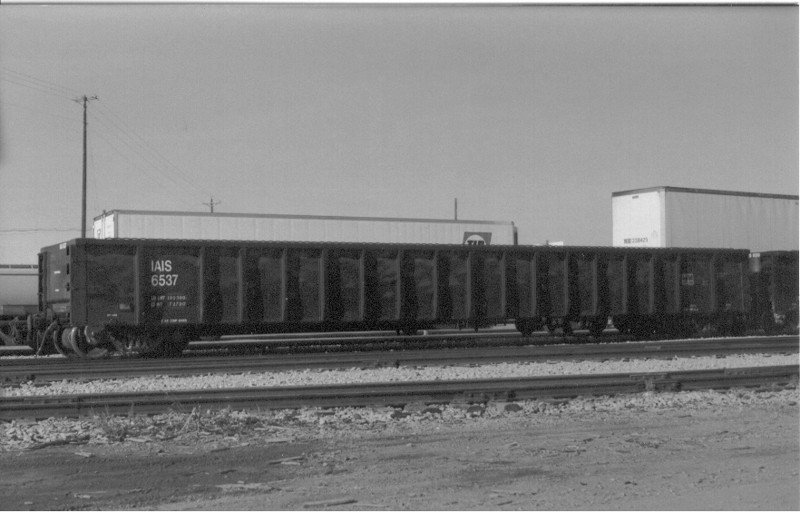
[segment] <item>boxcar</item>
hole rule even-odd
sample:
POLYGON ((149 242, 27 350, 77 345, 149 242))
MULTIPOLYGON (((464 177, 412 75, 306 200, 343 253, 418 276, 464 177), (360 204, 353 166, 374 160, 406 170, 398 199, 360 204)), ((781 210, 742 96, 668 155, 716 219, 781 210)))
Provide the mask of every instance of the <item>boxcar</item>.
POLYGON ((78 239, 43 249, 40 255, 40 308, 42 312, 30 323, 38 334, 27 336, 37 347, 52 340, 56 349, 85 355, 95 347, 166 354, 180 353, 189 341, 200 336, 279 332, 391 329, 411 334, 420 328, 446 324, 475 327, 512 321, 524 335, 545 327, 566 332, 581 326, 599 335, 611 318, 619 330, 632 333, 679 332, 689 334, 703 328, 735 333, 743 328, 750 301, 748 290, 748 250, 492 246, 171 240, 78 239))

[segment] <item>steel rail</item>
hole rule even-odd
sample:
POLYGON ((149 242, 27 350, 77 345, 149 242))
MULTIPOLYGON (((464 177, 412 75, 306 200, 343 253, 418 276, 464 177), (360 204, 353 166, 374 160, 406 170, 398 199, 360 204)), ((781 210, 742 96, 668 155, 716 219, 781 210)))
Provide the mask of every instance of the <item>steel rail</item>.
POLYGON ((26 418, 77 417, 95 414, 154 414, 177 410, 234 408, 239 409, 277 409, 311 407, 332 407, 395 406, 417 402, 442 404, 451 402, 484 403, 494 400, 505 401, 570 398, 580 396, 614 395, 654 391, 698 390, 769 386, 776 388, 796 388, 798 383, 798 365, 666 372, 512 378, 478 380, 371 383, 361 384, 250 388, 240 388, 188 391, 121 393, 95 395, 73 395, 0 398, 0 420, 26 418))
POLYGON ((438 350, 410 350, 390 352, 346 352, 305 354, 285 354, 211 357, 189 356, 173 359, 141 359, 137 358, 88 361, 78 359, 52 358, 35 360, 21 359, 0 361, 0 384, 13 386, 25 382, 44 383, 57 380, 80 380, 158 375, 177 376, 208 374, 277 371, 303 369, 372 368, 405 366, 486 364, 501 362, 529 362, 621 359, 666 358, 698 356, 720 356, 750 353, 800 353, 800 339, 796 336, 778 337, 741 338, 575 345, 529 346, 502 346, 438 350))

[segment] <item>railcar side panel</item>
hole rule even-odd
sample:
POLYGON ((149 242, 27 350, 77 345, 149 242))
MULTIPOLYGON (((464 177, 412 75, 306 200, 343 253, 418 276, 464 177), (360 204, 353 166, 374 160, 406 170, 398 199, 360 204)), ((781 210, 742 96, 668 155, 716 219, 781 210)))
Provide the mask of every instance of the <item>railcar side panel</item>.
POLYGON ((42 287, 47 298, 47 306, 55 316, 61 318, 68 317, 71 313, 72 285, 71 272, 75 271, 73 260, 75 253, 72 247, 67 244, 61 244, 56 248, 47 252, 41 264, 40 270, 42 278, 42 287))
POLYGON ((574 315, 578 315, 582 317, 590 317, 598 314, 597 258, 598 260, 598 253, 580 252, 572 255, 570 259, 570 310, 574 315))
POLYGON ((350 250, 331 250, 326 261, 327 266, 326 303, 326 321, 339 322, 359 322, 364 320, 362 251, 350 250))
POLYGON ((182 248, 175 246, 154 247, 143 247, 140 260, 140 285, 142 304, 140 321, 141 325, 148 327, 174 325, 195 324, 200 322, 200 306, 201 288, 199 247, 182 248))
POLYGON ((569 301, 567 264, 567 254, 560 252, 544 252, 539 254, 539 265, 537 269, 539 296, 539 314, 546 317, 557 318, 563 318, 568 315, 569 301))
POLYGON ((668 315, 676 315, 681 313, 681 276, 679 262, 679 258, 677 254, 670 253, 665 255, 661 259, 660 274, 662 285, 662 303, 663 311, 668 315))
POLYGON ((259 287, 257 291, 260 295, 261 307, 261 314, 257 319, 261 322, 283 322, 288 320, 288 314, 287 309, 288 303, 286 299, 288 286, 287 275, 287 251, 279 249, 267 249, 259 251, 249 251, 248 254, 255 258, 258 271, 258 278, 259 287))
POLYGON ((203 323, 220 324, 232 324, 241 322, 240 309, 240 295, 239 290, 241 279, 238 252, 229 248, 211 247, 203 247, 201 251, 202 281, 203 298, 201 308, 201 315, 203 323))
POLYGON ((378 304, 378 309, 371 314, 377 316, 378 321, 391 322, 400 320, 401 302, 400 253, 395 250, 367 252, 367 259, 365 263, 367 278, 371 284, 367 289, 374 290, 370 295, 367 305, 378 304))
POLYGON ((322 276, 323 263, 321 250, 293 250, 289 251, 288 281, 291 285, 287 300, 289 304, 289 316, 292 321, 311 322, 321 322, 323 317, 324 291, 322 276))
POLYGON ((110 323, 117 323, 134 325, 139 322, 137 271, 137 252, 135 246, 121 246, 72 246, 71 249, 77 253, 75 269, 73 294, 74 306, 72 312, 74 323, 100 326, 110 323))
POLYGON ((479 298, 481 310, 477 316, 498 320, 506 318, 507 305, 506 290, 506 254, 502 252, 491 252, 481 256, 479 264, 475 266, 478 269, 476 273, 477 277, 475 288, 480 291, 479 298))
POLYGON ((605 275, 605 280, 607 284, 607 288, 609 307, 609 315, 616 316, 626 313, 627 292, 626 285, 627 281, 624 270, 625 266, 625 259, 624 255, 615 253, 608 258, 605 275))
POLYGON ((680 257, 680 297, 681 311, 685 313, 708 313, 712 311, 711 292, 712 288, 710 266, 710 257, 703 255, 692 255, 680 257))
POLYGON ((536 303, 535 268, 536 262, 534 254, 529 252, 513 252, 513 258, 514 278, 513 283, 514 285, 515 309, 512 316, 517 319, 527 319, 536 316, 536 303))
POLYGON ((749 262, 749 272, 751 296, 751 319, 755 327, 764 329, 768 332, 796 332, 798 328, 798 251, 773 251, 753 254, 749 262))
POLYGON ((466 321, 470 316, 472 295, 470 273, 470 253, 465 251, 440 251, 439 258, 441 273, 440 286, 443 291, 443 306, 447 301, 451 306, 442 308, 439 320, 443 322, 448 321, 466 321))
POLYGON ((795 317, 798 307, 798 252, 787 252, 778 253, 767 253, 766 258, 770 263, 771 268, 770 277, 769 294, 772 299, 774 306, 774 310, 780 315, 785 315, 789 312, 795 312, 795 317))
POLYGON ((438 267, 436 253, 433 251, 409 252, 406 257, 410 263, 410 271, 407 275, 411 285, 409 294, 405 303, 407 307, 407 313, 403 315, 404 321, 433 321, 439 316, 449 315, 450 307, 449 297, 442 293, 447 289, 439 284, 439 276, 444 275, 438 267))
POLYGON ((749 283, 746 273, 746 263, 742 257, 726 254, 722 254, 714 258, 714 279, 715 285, 714 294, 717 311, 744 313, 749 309, 748 301, 749 295, 749 283))
POLYGON ((644 254, 630 254, 625 258, 626 270, 625 278, 626 282, 626 301, 625 310, 627 314, 634 315, 647 315, 653 313, 654 309, 653 291, 653 256, 646 253, 644 254))

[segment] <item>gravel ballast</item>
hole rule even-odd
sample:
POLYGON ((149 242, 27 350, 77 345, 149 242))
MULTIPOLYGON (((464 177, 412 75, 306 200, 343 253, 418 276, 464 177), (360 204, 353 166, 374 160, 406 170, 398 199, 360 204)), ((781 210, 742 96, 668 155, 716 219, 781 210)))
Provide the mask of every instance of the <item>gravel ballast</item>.
MULTIPOLYGON (((467 424, 486 429, 486 422, 568 415, 581 419, 596 419, 606 413, 656 409, 678 409, 682 411, 706 407, 742 408, 765 402, 797 406, 798 389, 764 391, 736 390, 721 392, 646 393, 613 397, 583 397, 572 400, 501 402, 477 405, 463 404, 435 405, 407 404, 405 408, 358 408, 283 410, 258 412, 178 410, 163 415, 119 417, 101 414, 78 420, 52 418, 41 421, 13 421, 0 424, 0 451, 31 449, 61 444, 163 443, 177 441, 188 436, 217 436, 221 442, 239 443, 241 436, 254 434, 264 442, 289 435, 292 440, 348 435, 368 435, 372 432, 437 430, 451 424, 467 424)), ((709 357, 651 360, 493 364, 484 366, 292 371, 260 374, 234 374, 185 377, 158 377, 50 383, 44 386, 29 384, 2 388, 3 396, 30 396, 137 391, 338 384, 364 382, 420 381, 635 372, 655 372, 788 365, 798 364, 797 355, 736 355, 723 358, 709 357)))
POLYGON ((71 394, 189 390, 250 387, 304 386, 337 385, 355 383, 417 381, 440 381, 474 379, 490 379, 522 377, 659 372, 789 365, 798 364, 798 355, 763 354, 759 355, 733 355, 722 358, 716 357, 705 357, 664 359, 568 362, 558 361, 543 363, 507 363, 465 366, 380 368, 376 369, 312 370, 259 373, 225 374, 174 377, 162 376, 84 381, 56 381, 43 385, 30 382, 17 387, 4 387, 0 392, 5 396, 45 396, 71 394))

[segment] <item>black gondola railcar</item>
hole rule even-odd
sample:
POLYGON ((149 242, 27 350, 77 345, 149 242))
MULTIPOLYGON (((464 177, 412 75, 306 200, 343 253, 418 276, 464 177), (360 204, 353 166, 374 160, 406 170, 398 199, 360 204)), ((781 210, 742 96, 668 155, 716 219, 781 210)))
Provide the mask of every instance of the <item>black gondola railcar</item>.
POLYGON ((621 332, 643 335, 655 333, 692 335, 702 329, 730 333, 740 333, 745 327, 749 301, 746 276, 748 251, 744 250, 710 249, 653 249, 558 247, 535 247, 524 251, 512 251, 516 260, 513 265, 517 278, 512 290, 519 302, 516 319, 518 327, 525 335, 546 325, 551 330, 559 326, 567 332, 577 325, 598 335, 604 328, 609 317, 621 332))
POLYGON ((48 347, 85 356, 95 349, 164 354, 179 354, 192 338, 253 333, 390 329, 411 334, 418 329, 447 324, 474 327, 511 321, 526 335, 544 327, 568 332, 579 326, 599 335, 611 318, 620 331, 643 334, 669 332, 692 334, 703 328, 731 334, 743 330, 750 305, 748 285, 748 251, 705 249, 634 249, 587 247, 491 246, 125 239, 77 239, 43 249, 40 255, 40 313, 29 318, 24 333, 27 343, 41 351, 48 347))

